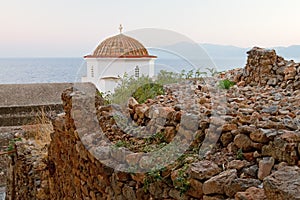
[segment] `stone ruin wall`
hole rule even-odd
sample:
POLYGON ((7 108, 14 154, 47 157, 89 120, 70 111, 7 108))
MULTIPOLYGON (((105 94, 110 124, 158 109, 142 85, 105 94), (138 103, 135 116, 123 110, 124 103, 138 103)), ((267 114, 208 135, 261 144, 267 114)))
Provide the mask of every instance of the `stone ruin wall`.
MULTIPOLYGON (((277 110, 268 109, 264 111, 254 108, 246 108, 243 102, 250 93, 262 94, 261 99, 266 101, 270 98, 279 98, 272 91, 264 87, 260 88, 251 87, 247 85, 268 85, 273 87, 271 79, 277 77, 277 85, 290 90, 297 88, 296 82, 299 81, 299 65, 293 63, 289 68, 287 62, 284 68, 285 73, 282 80, 277 75, 281 73, 274 71, 271 77, 267 76, 259 76, 254 67, 260 68, 261 58, 269 59, 264 66, 277 66, 280 57, 274 56, 273 51, 264 51, 259 48, 249 52, 248 63, 245 69, 244 75, 235 70, 235 79, 242 85, 246 87, 237 92, 234 88, 228 91, 229 110, 231 105, 244 105, 236 111, 233 109, 225 124, 221 128, 222 134, 218 143, 226 153, 218 152, 207 159, 188 163, 187 175, 190 188, 181 195, 175 181, 183 168, 169 169, 160 176, 168 182, 163 182, 158 179, 150 182, 145 190, 145 174, 139 174, 119 172, 103 164, 93 155, 88 151, 99 146, 99 137, 92 121, 85 122, 92 132, 83 135, 75 126, 74 115, 83 117, 78 119, 85 121, 83 110, 78 109, 72 100, 82 95, 70 90, 65 91, 63 95, 64 107, 66 114, 57 117, 53 122, 55 132, 51 134, 52 142, 44 146, 37 146, 31 140, 16 143, 17 155, 11 156, 10 163, 7 199, 142 199, 238 199, 297 199, 300 195, 300 171, 299 167, 300 153, 300 128, 298 116, 293 118, 293 124, 281 121, 281 117, 290 113, 281 113, 277 110), (243 160, 236 159, 238 149, 242 149, 243 160), (265 121, 263 119, 277 115, 277 121, 265 121), (92 145, 87 147, 83 144, 83 140, 90 140, 92 145), (263 114, 264 118, 258 118, 258 113, 263 114), (295 72, 288 73, 291 66, 295 72), (287 85, 283 83, 286 78, 287 85), (255 80, 256 76, 260 77, 255 80)), ((203 116, 211 112, 209 102, 209 93, 205 84, 194 92, 200 96, 199 100, 205 110, 203 116)), ((137 122, 145 121, 147 114, 145 107, 151 108, 151 104, 136 104, 131 111, 137 122)), ((167 116, 173 119, 169 126, 170 135, 174 134, 174 128, 178 123, 179 108, 165 107, 162 112, 167 111, 174 114, 167 116)), ((207 123, 218 123, 220 119, 210 119, 204 117, 199 120, 198 134, 207 134, 207 123)), ((101 106, 101 100, 96 100, 97 113, 109 119, 109 107, 101 106)), ((105 155, 105 148, 100 149, 100 158, 107 156, 118 159, 129 160, 123 155, 105 155)), ((107 119, 107 130, 113 132, 111 121, 107 119)), ((295 89, 293 94, 295 99, 299 99, 300 95, 295 89)), ((299 107, 298 103, 292 99, 291 105, 299 107)), ((280 88, 280 93, 288 92, 280 88)), ((259 75, 264 73, 264 68, 259 75)))
POLYGON ((300 89, 300 63, 296 63, 292 60, 288 61, 281 57, 276 54, 275 50, 271 50, 255 47, 247 52, 248 56, 247 63, 243 70, 239 71, 238 75, 233 80, 238 83, 242 86, 248 85, 255 86, 270 86, 275 87, 286 88, 292 90, 296 90, 300 89))
MULTIPOLYGON (((192 180, 192 188, 185 194, 181 194, 172 184, 167 184, 157 180, 150 182, 146 189, 144 186, 145 174, 141 173, 136 174, 132 173, 121 172, 106 166, 100 162, 97 158, 88 151, 82 141, 86 139, 91 139, 92 141, 101 140, 98 135, 83 135, 76 130, 75 124, 71 113, 77 113, 77 116, 84 116, 81 109, 76 110, 72 101, 73 90, 68 90, 63 94, 64 106, 66 114, 56 118, 53 122, 55 132, 51 136, 51 143, 48 144, 48 150, 45 152, 45 147, 41 148, 37 147, 31 149, 29 144, 34 144, 28 141, 17 143, 17 148, 21 153, 11 159, 11 163, 10 174, 8 184, 8 194, 9 199, 91 199, 126 199, 130 200, 139 199, 159 199, 163 198, 170 199, 187 199, 200 198, 203 194, 202 190, 197 190, 197 187, 202 188, 202 183, 196 179, 192 180), (37 159, 36 157, 30 158, 31 151, 41 151, 48 154, 43 154, 37 159), (28 147, 27 151, 24 147, 28 147)), ((101 151, 100 160, 105 156, 117 161, 125 159, 123 154, 112 152, 111 155, 103 155, 105 148, 99 148, 101 151)), ((134 157, 139 155, 134 154, 130 155, 126 155, 126 160, 130 159, 136 160, 134 157)), ((93 123, 85 125, 89 126, 89 131, 93 130, 93 123)), ((169 170, 166 175, 171 182, 170 174, 169 170)), ((105 106, 101 109, 106 110, 110 108, 105 106)), ((100 147, 96 144, 89 148, 100 147)), ((97 105, 102 104, 98 98, 97 105)), ((87 121, 84 117, 78 120, 87 121)), ((218 173, 218 169, 213 169, 218 173)))

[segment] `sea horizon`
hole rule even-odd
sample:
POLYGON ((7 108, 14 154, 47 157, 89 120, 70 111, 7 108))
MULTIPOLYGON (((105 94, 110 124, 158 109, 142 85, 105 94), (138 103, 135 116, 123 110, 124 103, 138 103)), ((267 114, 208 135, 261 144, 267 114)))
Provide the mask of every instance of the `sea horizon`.
MULTIPOLYGON (((86 75, 86 64, 84 58, 80 57, 9 57, 7 58, 0 58, 0 84, 16 84, 39 83, 54 83, 77 82, 81 82, 81 77, 86 75)), ((163 59, 158 59, 155 63, 155 75, 161 70, 179 72, 183 69, 188 70, 196 68, 192 61, 190 61, 179 59, 163 59)), ((199 61, 194 63, 208 63, 200 67, 203 71, 206 67, 215 68, 219 71, 222 71, 233 68, 244 67, 241 63, 245 62, 244 59, 228 59, 224 59, 214 60, 212 61, 208 59, 199 61), (225 67, 216 67, 213 63, 224 63, 225 67)))

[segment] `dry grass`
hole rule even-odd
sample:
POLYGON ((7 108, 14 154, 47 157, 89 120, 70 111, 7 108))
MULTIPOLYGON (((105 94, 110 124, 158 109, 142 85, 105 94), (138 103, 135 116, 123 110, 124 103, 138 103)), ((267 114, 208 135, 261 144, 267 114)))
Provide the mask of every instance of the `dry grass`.
POLYGON ((24 137, 27 139, 34 139, 37 145, 42 146, 44 146, 50 142, 51 140, 50 134, 53 132, 53 127, 51 121, 47 115, 47 114, 44 108, 42 108, 37 114, 36 112, 36 117, 34 121, 32 123, 23 126, 25 133, 24 137))

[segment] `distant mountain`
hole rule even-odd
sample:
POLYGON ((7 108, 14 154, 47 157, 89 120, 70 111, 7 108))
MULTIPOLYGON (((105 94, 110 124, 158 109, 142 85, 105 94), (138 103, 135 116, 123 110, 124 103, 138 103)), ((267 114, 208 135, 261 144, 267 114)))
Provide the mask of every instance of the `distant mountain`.
POLYGON ((300 62, 300 45, 291 45, 293 46, 285 47, 276 47, 272 48, 275 49, 278 55, 279 55, 285 58, 286 59, 294 59, 295 61, 300 62))
POLYGON ((198 44, 202 47, 207 51, 209 55, 215 58, 239 58, 244 57, 246 56, 246 52, 251 48, 242 48, 234 46, 229 45, 225 45, 207 44, 198 44))
MULTIPOLYGON (((244 48, 233 46, 228 45, 208 44, 198 44, 186 42, 182 42, 171 45, 162 47, 160 49, 155 49, 149 52, 158 56, 158 63, 160 61, 166 65, 169 63, 165 60, 173 60, 172 66, 177 65, 173 63, 178 63, 178 65, 184 65, 184 63, 179 60, 191 61, 194 65, 210 68, 214 66, 220 71, 236 68, 243 67, 245 66, 247 59, 247 54, 246 52, 252 48, 244 48)), ((275 49, 278 55, 283 57, 288 60, 293 60, 300 63, 300 45, 294 45, 287 47, 274 47, 268 49, 275 49)))
POLYGON ((208 54, 214 62, 219 72, 220 71, 236 68, 241 68, 245 66, 247 58, 247 54, 245 53, 251 48, 242 48, 234 46, 228 45, 205 44, 204 44, 199 44, 200 46, 206 50, 208 54))

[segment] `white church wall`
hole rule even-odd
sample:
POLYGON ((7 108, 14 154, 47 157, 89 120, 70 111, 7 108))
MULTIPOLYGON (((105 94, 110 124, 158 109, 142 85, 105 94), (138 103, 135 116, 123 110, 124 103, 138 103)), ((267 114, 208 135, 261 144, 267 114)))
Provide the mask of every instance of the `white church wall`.
POLYGON ((140 70, 140 74, 149 75, 150 75, 149 65, 150 67, 149 60, 151 59, 113 59, 109 60, 99 60, 98 63, 97 74, 101 77, 118 77, 118 76, 122 77, 126 73, 131 76, 131 75, 135 75, 135 70, 136 66, 138 66, 140 70))
POLYGON ((87 64, 87 77, 83 77, 82 80, 84 82, 90 82, 94 83, 99 90, 103 92, 109 92, 107 91, 113 92, 118 82, 113 78, 123 77, 126 72, 130 76, 136 76, 136 68, 138 65, 139 71, 139 76, 143 75, 153 77, 154 75, 154 64, 155 58, 86 58, 87 64))
POLYGON ((99 91, 103 92, 107 92, 106 89, 106 81, 102 79, 100 79, 95 82, 93 82, 99 91))
POLYGON ((155 73, 155 67, 154 69, 155 64, 155 60, 157 59, 151 59, 149 62, 149 77, 154 77, 155 73))
POLYGON ((106 80, 105 81, 105 90, 106 92, 110 92, 113 93, 116 86, 117 86, 118 82, 117 80, 113 79, 108 79, 106 80))

